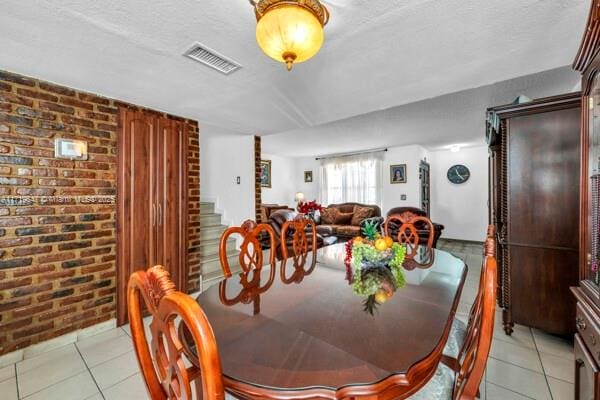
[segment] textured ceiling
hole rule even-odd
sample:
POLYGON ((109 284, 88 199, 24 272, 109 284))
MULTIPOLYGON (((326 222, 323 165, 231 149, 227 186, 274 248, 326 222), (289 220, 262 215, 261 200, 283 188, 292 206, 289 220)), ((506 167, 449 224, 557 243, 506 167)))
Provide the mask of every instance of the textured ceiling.
POLYGON ((440 150, 453 145, 470 146, 484 144, 486 108, 493 106, 507 104, 513 101, 518 95, 523 94, 531 98, 538 98, 575 91, 579 89, 580 75, 567 66, 493 84, 444 95, 429 99, 369 113, 309 128, 304 128, 273 135, 264 136, 262 140, 262 150, 267 153, 293 157, 326 155, 386 147, 401 146, 418 144, 430 150, 440 150))
POLYGON ((326 44, 314 59, 299 65, 290 73, 261 53, 254 39, 255 19, 247 0, 3 0, 0 6, 0 68, 33 76, 197 119, 204 123, 227 128, 245 134, 268 134, 300 129, 441 95, 567 65, 574 57, 589 7, 589 0, 330 0, 331 22, 326 28, 326 44), (244 69, 227 77, 180 56, 195 41, 199 41, 242 64, 244 69))

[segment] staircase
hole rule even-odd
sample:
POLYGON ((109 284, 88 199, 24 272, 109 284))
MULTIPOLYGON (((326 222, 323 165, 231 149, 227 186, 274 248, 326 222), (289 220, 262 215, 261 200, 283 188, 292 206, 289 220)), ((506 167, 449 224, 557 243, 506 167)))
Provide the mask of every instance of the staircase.
MULTIPOLYGON (((201 226, 200 233, 200 259, 203 287, 203 291, 222 280, 223 276, 222 270, 219 258, 219 245, 221 236, 228 226, 222 224, 220 214, 216 213, 214 203, 208 202, 201 202, 200 207, 200 222, 201 226)), ((235 236, 227 240, 227 252, 232 274, 240 271, 236 246, 235 236)))

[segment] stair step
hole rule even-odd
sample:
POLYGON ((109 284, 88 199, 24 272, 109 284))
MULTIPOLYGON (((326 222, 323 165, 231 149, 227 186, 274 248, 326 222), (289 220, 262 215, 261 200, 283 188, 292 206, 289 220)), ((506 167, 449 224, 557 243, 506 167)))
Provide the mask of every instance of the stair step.
POLYGON ((200 205, 200 213, 201 215, 208 214, 214 214, 215 212, 215 207, 214 203, 206 202, 201 202, 200 205))
POLYGON ((201 226, 200 231, 200 239, 203 241, 215 240, 219 240, 223 233, 228 227, 224 225, 208 226, 201 226))
MULTIPOLYGON (((218 256, 219 252, 219 246, 220 240, 206 240, 201 242, 199 246, 201 258, 207 256, 218 256)), ((236 243, 235 239, 227 239, 227 253, 232 252, 236 250, 236 243)))
POLYGON ((221 216, 220 214, 216 214, 212 214, 200 215, 200 222, 201 226, 212 226, 221 225, 221 216))
MULTIPOLYGON (((217 279, 219 280, 223 278, 222 267, 218 257, 201 261, 201 271, 204 283, 209 282, 217 279)), ((228 256, 229 265, 232 273, 239 273, 241 270, 238 260, 238 255, 235 251, 228 256)))

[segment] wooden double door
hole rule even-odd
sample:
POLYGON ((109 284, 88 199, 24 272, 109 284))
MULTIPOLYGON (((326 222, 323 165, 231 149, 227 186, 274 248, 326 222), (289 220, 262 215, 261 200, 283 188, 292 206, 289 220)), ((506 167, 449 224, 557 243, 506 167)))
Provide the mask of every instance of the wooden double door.
POLYGON ((118 153, 118 203, 117 252, 118 256, 117 275, 117 321, 119 325, 126 323, 127 319, 126 293, 129 276, 137 270, 143 270, 155 265, 162 265, 168 269, 179 290, 186 291, 187 271, 186 255, 187 243, 186 227, 187 213, 187 130, 184 122, 138 111, 124 109, 120 111, 118 153))

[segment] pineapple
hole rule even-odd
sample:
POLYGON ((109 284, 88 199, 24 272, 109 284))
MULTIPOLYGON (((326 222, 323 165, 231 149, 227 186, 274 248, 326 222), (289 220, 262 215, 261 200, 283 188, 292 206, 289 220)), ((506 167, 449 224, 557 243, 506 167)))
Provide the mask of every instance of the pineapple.
POLYGON ((374 241, 379 233, 378 230, 378 224, 376 221, 372 220, 370 221, 366 221, 362 230, 363 235, 368 239, 371 241, 374 241))

